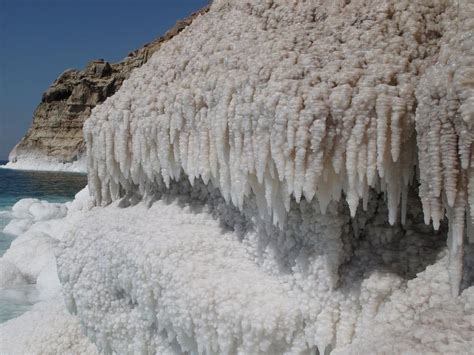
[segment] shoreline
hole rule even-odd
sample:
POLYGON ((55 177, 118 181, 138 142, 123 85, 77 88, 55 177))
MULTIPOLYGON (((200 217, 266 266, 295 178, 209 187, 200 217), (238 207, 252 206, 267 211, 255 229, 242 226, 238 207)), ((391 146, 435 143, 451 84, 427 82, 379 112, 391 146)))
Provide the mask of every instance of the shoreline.
POLYGON ((38 158, 33 156, 31 157, 21 158, 15 162, 6 161, 2 161, 0 165, 0 169, 6 169, 24 171, 49 172, 75 173, 84 175, 87 174, 87 169, 85 159, 85 157, 82 157, 78 160, 74 162, 68 163, 61 162, 50 159, 38 158))

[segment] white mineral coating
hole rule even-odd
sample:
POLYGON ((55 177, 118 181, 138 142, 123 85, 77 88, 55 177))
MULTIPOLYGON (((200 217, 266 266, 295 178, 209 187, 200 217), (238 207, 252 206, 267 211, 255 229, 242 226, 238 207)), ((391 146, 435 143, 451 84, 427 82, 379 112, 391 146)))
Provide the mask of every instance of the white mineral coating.
POLYGON ((55 250, 58 243, 70 229, 70 224, 77 218, 80 211, 89 207, 90 205, 87 189, 83 189, 71 203, 51 203, 32 198, 22 199, 13 206, 10 214, 12 219, 2 231, 16 237, 12 242, 10 247, 0 259, 0 288, 6 288, 28 283, 36 284, 41 297, 47 298, 60 292, 60 287, 55 264, 55 250))
POLYGON ((0 258, 0 289, 7 287, 14 286, 18 286, 27 284, 27 282, 22 274, 18 268, 12 263, 7 260, 0 258))
POLYGON ((76 317, 69 314, 65 308, 63 300, 56 298, 55 299, 38 303, 29 311, 19 317, 0 324, 0 353, 5 354, 75 354, 94 355, 98 354, 96 347, 82 334, 81 326, 76 317))
MULTIPOLYGON (((22 278, 26 279, 30 283, 35 283, 38 277, 46 266, 55 260, 54 251, 57 242, 68 229, 68 225, 63 222, 68 210, 66 204, 52 203, 31 198, 19 200, 12 208, 11 215, 13 219, 9 223, 2 232, 17 236, 12 242, 10 247, 0 259, 2 261, 11 263, 19 272, 22 278)), ((56 276, 47 276, 43 273, 43 280, 54 278, 56 276)), ((0 269, 0 274, 4 273, 0 269)), ((51 275, 57 274, 53 272, 51 275)))
POLYGON ((54 249, 57 243, 57 241, 45 233, 27 231, 13 241, 10 247, 2 257, 2 259, 10 262, 16 266, 24 277, 31 283, 35 283, 37 278, 41 271, 48 263, 52 258, 54 261, 54 249))
POLYGON ((13 206, 11 214, 12 220, 5 228, 4 232, 8 232, 16 236, 9 249, 0 259, 0 298, 24 307, 34 304, 33 308, 19 317, 0 324, 0 354, 97 354, 97 349, 83 333, 78 319, 67 312, 62 295, 57 271, 55 254, 58 241, 63 239, 79 217, 81 212, 91 205, 87 188, 77 194, 75 199, 72 203, 59 204, 33 199, 23 199, 13 206))
POLYGON ((95 109, 84 127, 87 148, 90 189, 97 205, 105 205, 127 194, 149 195, 161 180, 167 185, 184 173, 191 182, 198 178, 218 186, 225 199, 242 209, 245 198, 251 194, 256 196, 261 214, 270 216, 275 224, 284 225, 291 199, 317 200, 323 213, 331 200, 338 201, 342 191, 354 217, 360 202, 365 208, 370 188, 382 190, 386 195, 390 223, 405 222, 407 189, 418 166, 425 221, 438 229, 446 211, 450 225, 450 267, 454 295, 458 295, 461 278, 466 206, 474 204, 474 171, 471 164, 472 125, 474 121, 474 13, 472 0, 419 0, 290 1, 221 0, 213 2, 210 12, 198 18, 179 35, 168 42, 143 66, 135 70, 119 91, 95 109))
POLYGON ((33 223, 33 220, 29 218, 21 218, 19 219, 13 219, 4 227, 3 232, 3 233, 8 234, 15 236, 21 235, 22 234, 30 228, 33 223))
POLYGON ((474 316, 474 287, 467 288, 459 298, 452 298, 448 274, 446 271, 448 260, 444 257, 435 264, 429 267, 415 279, 408 282, 406 289, 398 289, 391 295, 389 301, 381 304, 369 327, 362 329, 357 339, 350 345, 334 349, 334 354, 429 354, 448 353, 471 354, 474 344, 473 332, 474 316), (456 322, 456 326, 452 326, 456 322))
POLYGON ((22 199, 13 205, 12 210, 12 215, 14 219, 19 220, 28 220, 37 221, 55 219, 65 217, 67 210, 66 206, 64 204, 56 203, 52 203, 33 198, 25 198, 27 199, 22 199))
POLYGON ((0 168, 19 170, 42 171, 57 171, 66 172, 87 173, 87 162, 85 156, 81 156, 76 161, 70 162, 65 162, 60 158, 55 158, 40 152, 29 152, 15 157, 15 162, 9 161, 7 164, 0 166, 0 168))
POLYGON ((128 192, 138 186, 142 192, 159 177, 167 184, 183 171, 190 180, 200 177, 206 182, 212 180, 226 199, 241 207, 246 196, 252 191, 278 222, 284 219, 285 209, 278 207, 282 200, 287 211, 291 195, 299 202, 303 195, 309 202, 316 196, 323 211, 330 200, 337 200, 344 190, 353 216, 361 199, 367 199, 368 188, 380 186, 387 192, 391 223, 395 222, 401 193, 412 177, 415 160, 415 91, 419 76, 432 63, 426 58, 438 43, 428 35, 440 26, 433 18, 442 17, 446 10, 445 4, 428 1, 415 4, 404 2, 354 1, 350 3, 321 1, 303 2, 216 1, 209 13, 199 18, 181 34, 169 42, 145 65, 135 71, 119 92, 94 110, 84 129, 88 149, 91 190, 98 204, 106 204, 120 196, 120 187, 128 192))
MULTIPOLYGON (((345 354, 388 353, 469 353, 474 345, 474 287, 466 288, 460 297, 452 297, 447 266, 448 258, 443 240, 424 225, 419 201, 411 196, 405 226, 389 227, 384 200, 371 192, 366 213, 358 212, 351 226, 365 236, 358 241, 350 236, 349 211, 344 211, 343 202, 329 204, 325 215, 321 214, 317 202, 291 202, 284 231, 259 217, 256 198, 245 200, 243 211, 228 205, 218 191, 209 189, 198 178, 192 187, 182 179, 179 183, 171 182, 169 190, 157 191, 158 200, 151 204, 146 201, 124 208, 125 200, 85 212, 59 247, 57 262, 67 308, 79 317, 85 333, 104 353, 132 354, 136 353, 165 354, 314 354, 317 348, 321 354, 332 350, 345 354)), ((473 276, 474 266, 468 263, 469 275, 473 276)))
MULTIPOLYGON (((473 152, 474 95, 474 2, 470 0, 459 0, 454 7, 456 15, 455 21, 445 22, 437 61, 422 76, 416 90, 418 105, 416 112, 416 125, 418 154, 420 177, 420 195, 427 223, 432 220, 434 228, 438 229, 445 210, 450 224, 448 245, 450 250, 450 260, 449 267, 452 280, 452 293, 457 296, 462 275, 462 267, 463 243, 467 218, 469 226, 472 222, 474 202, 474 160, 473 152)), ((467 233, 472 234, 469 227, 467 233)))
POLYGON ((55 258, 52 258, 42 269, 38 276, 36 280, 36 288, 39 292, 40 299, 47 300, 61 294, 61 286, 58 277, 56 262, 55 258))

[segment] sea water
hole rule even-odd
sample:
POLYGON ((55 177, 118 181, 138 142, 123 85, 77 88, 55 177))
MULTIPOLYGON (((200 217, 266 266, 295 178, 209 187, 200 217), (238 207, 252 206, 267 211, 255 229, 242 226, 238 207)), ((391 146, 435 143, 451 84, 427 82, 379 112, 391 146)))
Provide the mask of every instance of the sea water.
MULTIPOLYGON (((87 183, 87 179, 85 175, 81 174, 50 172, 23 171, 0 168, 0 257, 4 254, 9 247, 14 237, 4 233, 3 230, 10 220, 11 217, 10 212, 13 205, 22 198, 36 198, 50 202, 65 202, 73 199, 74 195, 84 187, 87 183)), ((36 290, 34 285, 6 289, 0 289, 0 323, 4 322, 20 315, 26 311, 36 302, 37 298, 36 290)), ((7 161, 0 161, 0 165, 4 165, 7 161)))

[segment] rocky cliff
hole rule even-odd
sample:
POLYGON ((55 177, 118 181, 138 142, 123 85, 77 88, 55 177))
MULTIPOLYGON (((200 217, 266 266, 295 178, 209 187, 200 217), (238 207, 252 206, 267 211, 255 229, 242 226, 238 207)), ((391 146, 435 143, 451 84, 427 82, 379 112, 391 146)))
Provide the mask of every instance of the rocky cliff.
MULTIPOLYGON (((84 70, 68 69, 59 76, 45 92, 33 115, 33 122, 27 133, 9 154, 10 166, 31 169, 37 168, 41 169, 42 164, 37 162, 47 161, 50 167, 55 164, 66 165, 75 164, 81 157, 85 150, 82 131, 83 124, 90 114, 93 108, 115 93, 129 76, 132 70, 143 65, 161 46, 165 42, 172 38, 188 26, 195 18, 208 11, 208 6, 179 21, 175 26, 162 36, 138 49, 129 53, 123 61, 113 64, 101 59, 93 61, 87 64, 84 70)), ((73 170, 81 170, 82 164, 80 167, 73 170)))

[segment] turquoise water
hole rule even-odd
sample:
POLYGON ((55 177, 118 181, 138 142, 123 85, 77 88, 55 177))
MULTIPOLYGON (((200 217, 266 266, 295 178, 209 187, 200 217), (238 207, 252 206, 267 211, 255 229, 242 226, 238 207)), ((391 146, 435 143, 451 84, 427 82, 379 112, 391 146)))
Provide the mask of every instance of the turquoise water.
MULTIPOLYGON (((86 176, 81 174, 50 172, 20 171, 0 168, 0 256, 2 256, 9 247, 14 237, 3 233, 3 229, 8 223, 10 219, 10 211, 12 206, 21 199, 26 198, 36 198, 52 202, 65 202, 73 199, 74 195, 83 188, 87 184, 87 180, 86 176)), ((35 295, 35 287, 32 285, 13 289, 0 289, 0 323, 12 318, 16 317, 27 311, 36 300, 35 295)), ((0 161, 0 165, 6 164, 6 161, 0 161)))
MULTIPOLYGON (((12 206, 21 199, 26 198, 36 198, 52 202, 65 202, 73 199, 75 194, 83 188, 87 183, 87 179, 85 175, 81 174, 49 172, 22 171, 6 169, 0 169, 0 257, 9 246, 11 241, 11 237, 1 232, 9 220, 7 211, 10 211, 12 206)), ((0 161, 0 165, 6 164, 6 161, 0 161)))

